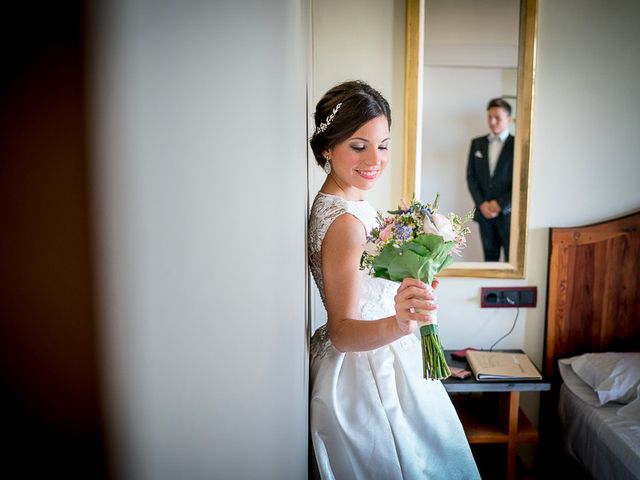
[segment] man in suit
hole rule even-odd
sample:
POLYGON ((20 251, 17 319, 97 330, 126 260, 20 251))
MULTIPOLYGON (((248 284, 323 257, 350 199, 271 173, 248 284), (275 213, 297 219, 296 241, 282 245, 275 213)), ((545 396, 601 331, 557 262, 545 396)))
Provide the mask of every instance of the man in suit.
POLYGON ((509 132, 508 128, 511 121, 511 105, 501 97, 489 101, 487 108, 487 118, 490 134, 475 138, 471 141, 467 169, 467 181, 469 190, 476 206, 474 219, 479 225, 485 261, 499 261, 501 248, 503 249, 505 260, 509 261, 509 245, 511 214, 514 138, 509 132))

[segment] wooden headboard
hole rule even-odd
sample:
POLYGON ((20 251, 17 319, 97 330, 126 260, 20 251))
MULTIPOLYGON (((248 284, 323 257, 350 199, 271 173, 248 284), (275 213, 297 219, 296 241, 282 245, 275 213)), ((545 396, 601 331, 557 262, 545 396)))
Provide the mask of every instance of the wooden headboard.
POLYGON ((640 211, 617 219, 592 225, 574 228, 551 228, 550 233, 546 333, 543 371, 549 378, 557 378, 557 359, 589 352, 609 351, 640 351, 640 211))

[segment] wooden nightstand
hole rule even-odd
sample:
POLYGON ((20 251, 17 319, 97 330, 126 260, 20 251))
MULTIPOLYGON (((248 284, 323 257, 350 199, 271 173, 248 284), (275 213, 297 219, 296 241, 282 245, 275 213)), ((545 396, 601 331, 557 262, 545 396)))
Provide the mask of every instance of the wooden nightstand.
MULTIPOLYGON (((547 379, 532 381, 505 381, 477 382, 473 376, 464 380, 456 379, 452 377, 442 382, 450 396, 461 420, 468 440, 470 444, 506 444, 507 450, 506 479, 515 480, 517 447, 518 443, 538 443, 538 431, 520 409, 520 391, 550 391, 550 383, 547 379)), ((448 364, 455 367, 469 369, 465 360, 457 360, 451 356, 451 351, 445 351, 448 364)))

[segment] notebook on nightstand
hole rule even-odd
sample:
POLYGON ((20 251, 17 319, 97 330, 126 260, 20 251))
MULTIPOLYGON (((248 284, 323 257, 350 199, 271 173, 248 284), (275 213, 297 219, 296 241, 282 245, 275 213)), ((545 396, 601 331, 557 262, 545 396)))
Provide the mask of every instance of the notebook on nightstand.
POLYGON ((495 352, 490 351, 468 350, 465 354, 470 367, 477 381, 523 380, 541 380, 542 376, 536 367, 525 353, 495 352))

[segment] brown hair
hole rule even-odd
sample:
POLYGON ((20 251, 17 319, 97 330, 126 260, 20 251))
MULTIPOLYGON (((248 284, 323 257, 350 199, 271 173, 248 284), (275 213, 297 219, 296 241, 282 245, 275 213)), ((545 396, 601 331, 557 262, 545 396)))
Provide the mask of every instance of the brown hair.
POLYGON ((316 130, 310 140, 310 145, 318 164, 323 167, 326 162, 322 152, 333 147, 348 138, 364 124, 372 119, 382 115, 386 117, 390 128, 391 124, 391 114, 389 104, 381 94, 366 83, 361 81, 348 81, 332 87, 317 103, 314 115, 316 130), (342 104, 324 131, 319 131, 320 123, 326 123, 327 118, 331 115, 338 104, 342 104))
POLYGON ((510 117, 512 109, 511 106, 507 101, 502 98, 495 98, 490 100, 487 106, 487 111, 492 108, 497 107, 501 108, 505 110, 510 117))

